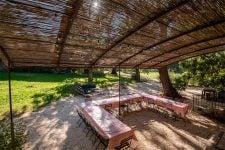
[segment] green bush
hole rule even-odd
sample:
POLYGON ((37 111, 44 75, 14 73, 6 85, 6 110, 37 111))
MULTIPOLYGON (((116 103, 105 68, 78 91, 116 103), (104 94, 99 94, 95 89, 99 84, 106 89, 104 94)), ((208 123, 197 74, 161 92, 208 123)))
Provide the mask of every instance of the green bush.
POLYGON ((11 139, 11 131, 10 122, 8 121, 0 121, 0 149, 3 150, 19 150, 23 149, 26 138, 26 134, 25 131, 26 127, 25 126, 22 122, 17 123, 14 125, 15 133, 15 140, 12 144, 11 139))
POLYGON ((225 51, 221 52, 220 52, 204 55, 186 60, 179 63, 179 66, 180 72, 184 72, 180 75, 186 80, 187 78, 189 86, 190 85, 192 85, 204 87, 210 87, 220 89, 224 89, 225 87, 225 51), (189 76, 188 77, 188 78, 185 77, 189 76))
POLYGON ((174 81, 173 85, 175 89, 176 88, 178 90, 185 90, 186 86, 187 86, 188 82, 187 78, 183 76, 179 76, 179 77, 174 78, 173 83, 174 81))

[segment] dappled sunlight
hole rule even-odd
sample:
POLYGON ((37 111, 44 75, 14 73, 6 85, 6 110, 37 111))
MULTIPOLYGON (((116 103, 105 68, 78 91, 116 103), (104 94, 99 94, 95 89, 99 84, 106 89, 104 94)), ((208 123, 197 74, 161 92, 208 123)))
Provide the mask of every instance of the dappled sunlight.
MULTIPOLYGON (((143 110, 128 113, 123 118, 123 122, 133 129, 138 140, 137 150, 148 150, 150 146, 153 149, 174 149, 172 150, 181 149, 211 149, 217 141, 219 133, 225 129, 223 125, 217 122, 193 112, 190 112, 187 116, 189 121, 180 120, 174 121, 170 118, 165 118, 164 115, 159 112, 151 110, 143 110)), ((88 150, 93 149, 93 147, 90 139, 86 137, 83 131, 83 127, 78 127, 77 123, 78 119, 78 116, 76 112, 76 105, 87 100, 81 96, 77 96, 75 97, 68 97, 55 102, 53 102, 45 107, 39 108, 36 112, 26 113, 20 117, 26 122, 29 135, 26 145, 26 149, 69 149, 81 150, 79 149, 88 150)), ((118 84, 111 87, 103 88, 103 95, 97 95, 91 99, 94 100, 110 97, 118 95, 118 84)), ((139 83, 139 85, 128 85, 121 89, 121 95, 127 95, 130 93, 137 93, 139 90, 132 87, 141 85, 146 88, 152 85, 152 83, 147 84, 139 83)), ((111 125, 106 116, 99 112, 99 117, 107 122, 106 125, 109 129, 111 125)), ((159 89, 159 83, 155 89, 159 89)))
MULTIPOLYGON (((68 98, 64 99, 61 101, 55 102, 48 106, 39 110, 40 111, 36 112, 29 113, 29 115, 25 114, 19 118, 24 120, 27 125, 29 134, 28 141, 26 144, 26 148, 29 149, 50 149, 67 147, 68 146, 72 148, 74 145, 71 146, 71 144, 78 144, 80 139, 81 141, 83 136, 84 139, 86 137, 83 135, 78 135, 83 133, 81 132, 83 131, 76 132, 81 129, 77 128, 77 123, 78 117, 76 113, 76 109, 75 107, 78 102, 82 102, 83 100, 84 99, 78 97, 76 98, 68 98), (67 144, 70 143, 70 145, 67 144)), ((82 144, 81 147, 83 146, 82 144)))
MULTIPOLYGON (((214 144, 220 130, 224 129, 221 125, 197 114, 188 114, 189 122, 184 122, 183 120, 173 121, 169 118, 165 118, 162 114, 147 110, 142 110, 144 111, 132 112, 123 117, 124 123, 134 129, 139 142, 137 149, 146 150, 150 147, 153 149, 204 149, 210 147, 214 144)), ((45 108, 41 108, 39 111, 31 113, 22 117, 25 121, 28 127, 29 135, 26 145, 26 149, 47 149, 51 148, 62 149, 92 149, 92 145, 90 141, 83 132, 83 128, 77 127, 77 123, 78 117, 76 113, 76 104, 84 102, 84 98, 80 97, 71 97, 53 103, 45 108)), ((106 120, 108 119, 100 113, 101 119, 106 120)), ((110 123, 106 125, 110 128, 110 123)))
POLYGON ((131 87, 138 92, 139 91, 145 92, 151 94, 160 94, 162 90, 162 88, 161 83, 153 81, 149 82, 145 82, 132 84, 131 87))
MULTIPOLYGON (((206 118, 199 115, 194 114, 195 118, 196 116, 202 119, 197 123, 189 117, 189 123, 182 120, 174 121, 170 118, 165 118, 162 114, 147 110, 144 110, 139 112, 130 113, 124 118, 124 122, 133 128, 138 139, 140 141, 138 145, 138 149, 148 149, 149 146, 153 149, 205 149, 212 146, 216 143, 216 138, 220 132, 224 130, 224 128, 222 124, 216 124, 221 127, 219 130, 215 125, 216 123, 211 122, 208 126, 205 126, 205 122, 209 122, 211 121, 206 118), (203 121, 202 125, 201 121, 203 121)), ((192 113, 188 115, 192 117, 192 113)))
POLYGON ((221 126, 221 122, 220 124, 219 122, 215 120, 211 120, 211 119, 206 117, 193 112, 192 111, 192 115, 190 115, 187 117, 191 120, 192 124, 193 124, 207 128, 211 129, 212 128, 218 129, 218 130, 222 129, 220 130, 225 130, 224 126, 221 126))

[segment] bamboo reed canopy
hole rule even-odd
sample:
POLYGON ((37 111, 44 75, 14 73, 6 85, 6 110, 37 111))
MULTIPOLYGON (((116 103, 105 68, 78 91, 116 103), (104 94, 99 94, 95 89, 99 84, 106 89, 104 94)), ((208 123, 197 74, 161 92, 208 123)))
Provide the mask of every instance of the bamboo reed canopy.
POLYGON ((0 58, 6 65, 8 60, 14 66, 72 67, 76 68, 81 67, 110 67, 137 68, 158 68, 188 58, 208 53, 225 50, 225 0, 0 0, 0 58))

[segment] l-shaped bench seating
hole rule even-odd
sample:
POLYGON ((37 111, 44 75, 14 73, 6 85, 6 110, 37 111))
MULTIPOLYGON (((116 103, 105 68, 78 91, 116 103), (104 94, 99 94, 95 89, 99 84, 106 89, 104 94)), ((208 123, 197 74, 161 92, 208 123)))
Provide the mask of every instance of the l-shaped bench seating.
POLYGON ((122 122, 113 115, 108 112, 104 109, 106 105, 110 104, 112 108, 118 108, 120 104, 128 103, 132 103, 140 101, 142 101, 163 107, 173 110, 177 115, 183 118, 185 118, 187 113, 190 108, 191 107, 187 104, 183 103, 174 101, 169 99, 145 93, 138 93, 140 94, 135 94, 131 95, 121 96, 119 101, 119 97, 116 97, 110 98, 94 101, 85 102, 78 105, 78 111, 80 111, 90 123, 102 137, 108 140, 108 145, 107 149, 112 150, 110 149, 114 149, 114 147, 119 146, 121 141, 126 138, 131 137, 132 137, 132 147, 136 147, 137 139, 135 135, 133 130, 128 126, 122 122))

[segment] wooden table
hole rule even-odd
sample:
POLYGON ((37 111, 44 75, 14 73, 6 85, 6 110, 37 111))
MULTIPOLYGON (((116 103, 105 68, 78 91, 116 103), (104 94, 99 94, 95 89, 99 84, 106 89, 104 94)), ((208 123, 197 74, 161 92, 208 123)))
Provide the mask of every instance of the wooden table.
MULTIPOLYGON (((165 98, 158 96, 145 93, 138 93, 140 94, 135 94, 123 96, 120 97, 120 104, 127 103, 133 103, 141 100, 141 101, 153 103, 156 105, 173 110, 177 115, 185 119, 186 115, 190 109, 190 106, 187 104, 171 100, 172 99, 165 98)), ((103 107, 106 105, 112 104, 112 108, 118 108, 119 106, 119 97, 114 97, 112 98, 104 99, 96 101, 91 102, 89 102, 103 107)))
POLYGON ((131 94, 133 95, 129 95, 121 96, 120 99, 120 103, 119 101, 119 97, 115 97, 104 99, 91 102, 92 103, 96 105, 98 105, 104 107, 106 105, 107 105, 111 104, 112 106, 112 108, 118 108, 119 106, 119 102, 120 104, 129 103, 136 102, 141 100, 141 101, 143 100, 143 96, 140 94, 131 94))
POLYGON ((78 106, 78 111, 80 111, 85 117, 89 122, 101 136, 109 141, 107 149, 110 150, 112 150, 114 147, 119 146, 121 141, 126 138, 131 137, 132 137, 132 147, 136 147, 137 139, 135 135, 133 130, 128 126, 119 120, 114 116, 105 110, 101 107, 90 103, 83 103, 79 105, 78 106))
POLYGON ((190 106, 187 104, 171 100, 172 99, 169 99, 157 96, 144 93, 141 94, 144 96, 145 101, 147 101, 151 103, 151 102, 155 104, 156 105, 166 108, 167 108, 174 111, 176 114, 182 118, 186 118, 186 116, 189 110, 190 110, 190 106))

